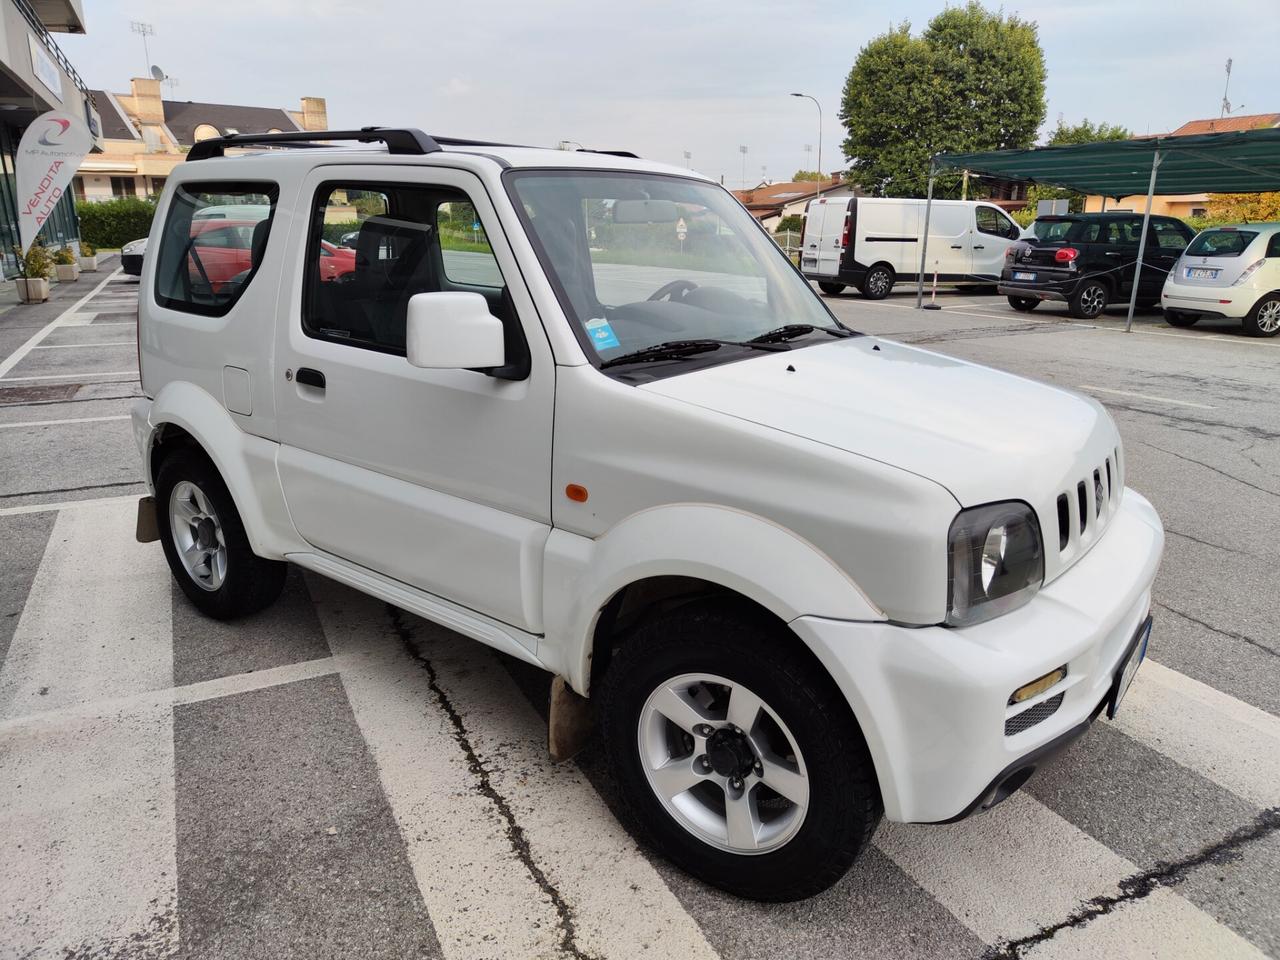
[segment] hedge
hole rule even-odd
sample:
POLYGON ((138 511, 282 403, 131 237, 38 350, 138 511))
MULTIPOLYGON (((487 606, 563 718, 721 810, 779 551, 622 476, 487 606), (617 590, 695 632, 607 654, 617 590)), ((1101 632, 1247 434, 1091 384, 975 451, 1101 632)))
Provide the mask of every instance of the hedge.
POLYGON ((105 201, 86 201, 76 203, 76 212, 80 222, 81 238, 99 248, 118 248, 131 241, 148 237, 155 211, 154 201, 133 197, 124 197, 105 201))

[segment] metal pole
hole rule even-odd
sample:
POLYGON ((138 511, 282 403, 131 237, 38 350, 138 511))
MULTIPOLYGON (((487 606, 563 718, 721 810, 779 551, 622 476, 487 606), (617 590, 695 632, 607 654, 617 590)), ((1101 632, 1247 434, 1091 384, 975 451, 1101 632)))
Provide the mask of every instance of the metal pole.
POLYGON ((1161 160, 1158 146, 1153 154, 1153 159, 1145 210, 1142 225, 1137 259, 1125 330, 1127 334, 1131 330, 1141 275, 1151 211, 1152 202, 1157 176, 1157 170, 1161 160))
POLYGON ((1107 197, 1104 195, 1102 197, 1100 213, 1105 213, 1107 197))
POLYGON ((935 177, 934 168, 931 161, 930 167, 927 191, 926 213, 925 220, 919 272, 917 280, 917 298, 916 309, 922 309, 923 301, 923 287, 928 245, 931 208, 935 177))
POLYGON ((819 198, 821 194, 821 187, 823 182, 822 159, 822 137, 823 115, 821 106, 819 101, 813 96, 801 93, 792 93, 790 96, 809 99, 814 102, 819 114, 818 158, 818 169, 819 177, 817 190, 815 195, 815 199, 819 198))

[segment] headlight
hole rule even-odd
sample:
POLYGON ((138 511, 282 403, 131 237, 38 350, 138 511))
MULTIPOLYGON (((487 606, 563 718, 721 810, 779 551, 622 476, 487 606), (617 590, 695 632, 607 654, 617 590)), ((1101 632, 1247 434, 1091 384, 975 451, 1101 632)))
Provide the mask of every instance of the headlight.
POLYGON ((121 249, 122 254, 145 253, 145 248, 147 241, 147 237, 126 243, 121 249))
POLYGON ((966 626, 982 622, 1017 608, 1029 601, 1042 584, 1044 575, 1043 542, 1036 514, 1025 502, 1006 501, 961 511, 951 525, 949 536, 950 570, 947 625, 966 626))

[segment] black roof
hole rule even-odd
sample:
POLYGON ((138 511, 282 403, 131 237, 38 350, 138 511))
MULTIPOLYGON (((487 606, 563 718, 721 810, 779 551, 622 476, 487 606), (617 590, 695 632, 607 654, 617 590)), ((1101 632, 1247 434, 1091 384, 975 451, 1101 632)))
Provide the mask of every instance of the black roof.
POLYGON ((136 130, 126 123, 120 112, 110 100, 107 92, 100 90, 91 90, 98 107, 101 123, 102 137, 109 139, 127 140, 139 138, 136 130))
POLYGON ((288 132, 297 130, 298 126, 284 109, 274 108, 245 106, 187 101, 163 100, 163 106, 167 127, 181 145, 190 146, 195 143, 194 129, 201 124, 209 124, 225 136, 231 129, 241 133, 265 132, 272 129, 288 132))

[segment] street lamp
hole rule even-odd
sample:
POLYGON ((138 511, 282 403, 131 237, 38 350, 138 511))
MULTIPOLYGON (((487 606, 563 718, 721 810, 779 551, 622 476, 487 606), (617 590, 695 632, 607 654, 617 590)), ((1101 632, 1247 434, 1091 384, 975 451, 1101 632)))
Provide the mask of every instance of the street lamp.
POLYGON ((683 157, 686 162, 687 169, 691 167, 691 159, 692 155, 690 151, 686 150, 683 153, 683 157))
POLYGON ((745 174, 746 162, 746 158, 748 151, 748 147, 745 145, 740 145, 739 150, 742 156, 742 189, 747 190, 747 183, 745 174))
POLYGON ((818 110, 819 116, 818 147, 818 168, 819 178, 817 191, 815 198, 820 195, 824 175, 822 169, 822 132, 823 118, 821 105, 817 99, 813 96, 801 93, 791 93, 790 95, 794 97, 809 99, 814 103, 818 110))

